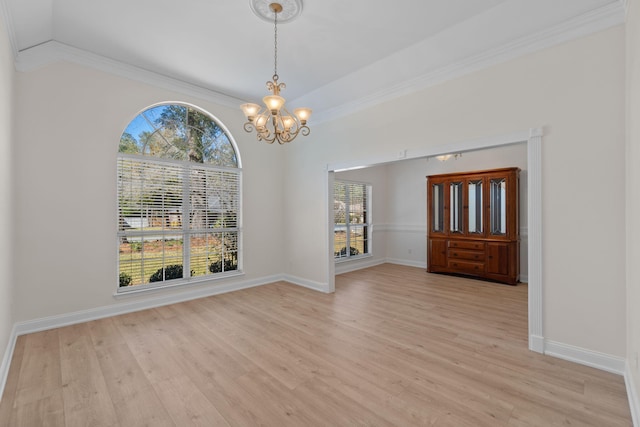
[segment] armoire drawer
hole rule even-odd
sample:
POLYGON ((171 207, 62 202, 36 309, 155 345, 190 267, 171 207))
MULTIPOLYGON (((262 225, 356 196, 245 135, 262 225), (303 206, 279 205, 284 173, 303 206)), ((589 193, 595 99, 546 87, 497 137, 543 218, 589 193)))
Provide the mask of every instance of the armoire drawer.
POLYGON ((484 250, 485 246, 484 242, 472 241, 465 241, 452 240, 448 241, 450 249, 454 248, 458 249, 475 250, 484 250))
POLYGON ((468 260, 479 262, 485 262, 485 255, 484 251, 477 251, 463 250, 455 248, 450 248, 448 252, 449 259, 453 259, 468 260))
POLYGON ((485 269, 485 264, 480 262, 462 261, 458 260, 450 259, 448 263, 449 268, 461 272, 465 272, 477 274, 484 273, 485 269))

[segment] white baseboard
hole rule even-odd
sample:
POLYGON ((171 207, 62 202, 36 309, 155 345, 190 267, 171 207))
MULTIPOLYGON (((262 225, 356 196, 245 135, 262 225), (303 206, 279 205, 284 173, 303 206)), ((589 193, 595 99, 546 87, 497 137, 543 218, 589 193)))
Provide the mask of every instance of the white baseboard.
POLYGON ((530 335, 529 338, 529 349, 532 351, 539 353, 544 354, 545 344, 544 338, 540 336, 534 335, 530 335))
POLYGON ((427 268, 427 264, 423 261, 419 261, 403 259, 387 258, 386 261, 388 263, 405 266, 421 268, 425 269, 427 268))
POLYGON ((0 367, 0 401, 3 395, 7 380, 10 366, 16 343, 18 335, 16 331, 15 325, 12 329, 6 349, 0 367))
POLYGON ((630 409, 632 420, 634 427, 640 427, 640 400, 637 391, 636 385, 630 368, 629 363, 627 363, 624 377, 630 409))
POLYGON ((402 259, 386 258, 384 259, 370 259, 366 261, 356 261, 337 263, 335 269, 335 274, 341 274, 359 270, 372 267, 386 263, 427 269, 426 262, 417 261, 402 259))
POLYGON ((544 354, 577 363, 595 368, 620 375, 625 375, 626 367, 626 360, 623 358, 561 343, 548 340, 544 341, 544 354))
POLYGON ((324 293, 330 293, 328 283, 317 282, 295 276, 289 275, 284 275, 282 279, 280 279, 294 284, 300 286, 324 293))
POLYGON ((335 265, 335 274, 341 274, 359 270, 383 264, 388 261, 384 259, 375 259, 371 257, 359 259, 343 262, 337 262, 335 265))
MULTIPOLYGON (((634 379, 627 361, 623 358, 589 350, 557 342, 542 339, 544 347, 544 354, 598 369, 620 375, 624 376, 625 386, 627 393, 633 426, 640 427, 640 402, 634 382, 634 379)), ((536 346, 540 345, 540 339, 533 340, 530 336, 530 349, 535 350, 531 347, 534 340, 536 346)))

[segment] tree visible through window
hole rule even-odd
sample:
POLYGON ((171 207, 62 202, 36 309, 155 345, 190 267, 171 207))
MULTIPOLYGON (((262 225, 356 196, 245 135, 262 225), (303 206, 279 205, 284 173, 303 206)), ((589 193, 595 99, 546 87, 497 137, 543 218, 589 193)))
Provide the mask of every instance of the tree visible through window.
POLYGON ((117 164, 119 272, 119 287, 124 287, 176 280, 188 281, 192 277, 218 275, 239 269, 240 251, 240 170, 238 156, 228 134, 211 116, 191 106, 178 104, 166 104, 152 107, 142 112, 130 123, 121 137, 117 164))
POLYGON ((367 184, 349 182, 336 180, 334 184, 334 259, 343 259, 369 253, 370 238, 369 233, 369 220, 371 186, 367 184))

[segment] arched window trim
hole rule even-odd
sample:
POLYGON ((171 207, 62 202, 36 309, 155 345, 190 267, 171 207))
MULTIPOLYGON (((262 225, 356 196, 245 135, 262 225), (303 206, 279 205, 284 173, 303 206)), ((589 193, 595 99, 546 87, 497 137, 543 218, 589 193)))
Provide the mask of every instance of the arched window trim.
MULTIPOLYGON (((183 267, 183 277, 179 279, 166 280, 150 283, 144 282, 130 286, 122 286, 121 279, 116 294, 134 293, 168 287, 183 286, 187 284, 219 279, 243 274, 242 267, 242 182, 242 160, 234 138, 225 125, 215 116, 203 108, 189 103, 177 101, 168 101, 151 105, 139 111, 127 125, 121 135, 125 134, 131 123, 142 114, 151 109, 166 105, 177 105, 192 109, 205 115, 213 121, 224 133, 235 154, 235 161, 238 167, 221 166, 208 162, 202 163, 145 154, 123 153, 119 151, 117 156, 118 170, 118 197, 117 201, 118 221, 118 273, 122 273, 121 244, 125 236, 137 236, 142 245, 151 234, 162 235, 163 246, 167 242, 166 237, 170 234, 174 239, 176 235, 181 235, 183 267), (189 198, 192 190, 187 177, 195 170, 206 175, 208 171, 227 176, 237 176, 234 182, 237 187, 234 201, 236 205, 235 212, 235 223, 232 227, 223 226, 194 230, 191 225, 192 211, 185 215, 186 221, 182 221, 179 229, 173 228, 150 232, 143 229, 133 232, 127 232, 122 225, 123 218, 122 214, 121 195, 122 164, 127 161, 139 164, 157 165, 178 168, 185 178, 182 185, 181 206, 183 210, 190 206, 189 198), (216 233, 225 237, 229 233, 235 236, 235 246, 236 262, 235 269, 219 272, 212 273, 208 271, 203 275, 192 275, 192 236, 211 235, 216 233)), ((141 277, 143 281, 147 273, 143 265, 141 277)), ((162 267, 166 267, 170 264, 163 263, 162 267)), ((162 273, 163 277, 167 272, 163 269, 162 273)), ((225 264, 224 258, 220 263, 225 264)))

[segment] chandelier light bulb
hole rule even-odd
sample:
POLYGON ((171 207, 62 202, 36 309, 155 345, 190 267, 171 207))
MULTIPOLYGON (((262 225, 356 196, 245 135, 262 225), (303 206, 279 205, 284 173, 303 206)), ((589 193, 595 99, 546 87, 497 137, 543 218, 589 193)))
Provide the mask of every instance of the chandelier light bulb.
POLYGON ((258 129, 260 130, 265 128, 269 117, 264 114, 260 114, 261 115, 258 115, 256 121, 255 119, 255 124, 258 129))
POLYGON ((272 115, 276 116, 285 103, 285 98, 275 95, 271 95, 263 97, 263 102, 264 102, 268 110, 270 110, 272 115))
POLYGON ((241 104, 241 108, 247 119, 251 122, 255 119, 256 116, 259 112, 261 108, 258 104, 251 103, 241 104))
POLYGON ((294 108, 294 113, 300 121, 302 125, 305 125, 307 121, 311 115, 312 111, 310 108, 296 108, 295 110, 294 108))
POLYGON ((282 118, 282 122, 284 130, 288 131, 291 129, 295 122, 295 120, 293 117, 289 116, 283 116, 282 118))

